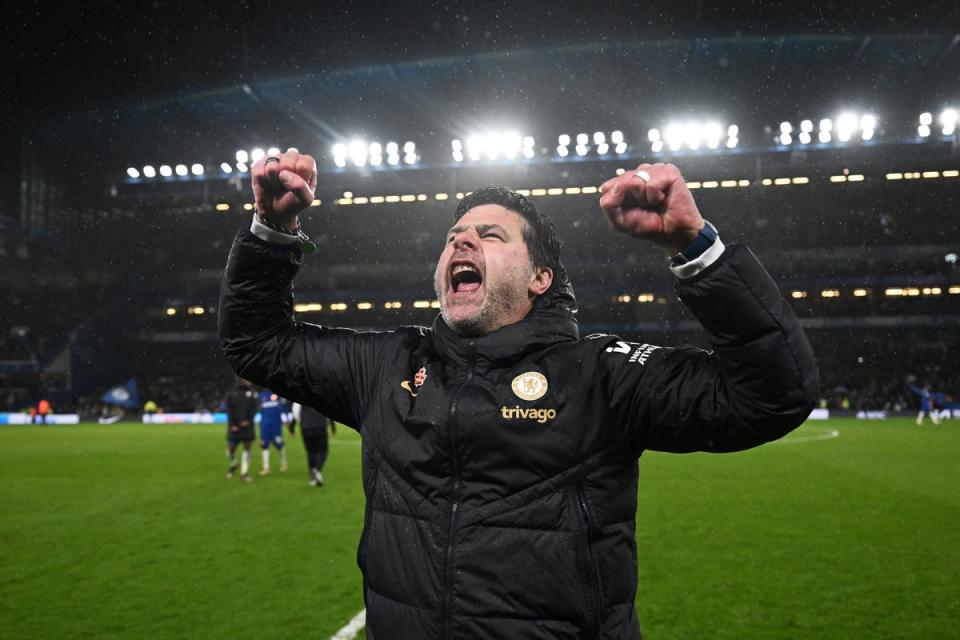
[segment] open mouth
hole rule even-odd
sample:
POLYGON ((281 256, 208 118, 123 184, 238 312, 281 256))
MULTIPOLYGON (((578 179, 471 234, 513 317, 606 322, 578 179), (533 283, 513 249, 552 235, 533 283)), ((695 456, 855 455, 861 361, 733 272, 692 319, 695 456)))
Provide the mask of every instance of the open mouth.
POLYGON ((482 277, 478 271, 470 264, 461 263, 454 266, 451 271, 451 282, 454 293, 469 293, 478 290, 482 283, 482 277))

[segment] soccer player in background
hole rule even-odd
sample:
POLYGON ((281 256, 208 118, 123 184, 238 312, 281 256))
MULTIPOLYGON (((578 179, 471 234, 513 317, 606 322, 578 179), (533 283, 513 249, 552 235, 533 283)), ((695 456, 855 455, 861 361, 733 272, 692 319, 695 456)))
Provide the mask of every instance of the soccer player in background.
POLYGON ((240 463, 241 478, 245 481, 250 481, 249 468, 249 457, 251 445, 255 435, 254 422, 258 407, 258 400, 256 391, 250 381, 239 377, 234 387, 226 393, 222 403, 227 414, 227 440, 228 446, 227 453, 230 463, 227 475, 228 480, 233 477, 238 467, 236 452, 239 444, 244 445, 240 463))
POLYGON ((308 405, 294 403, 292 408, 293 418, 290 424, 290 433, 294 434, 296 423, 300 424, 302 438, 307 455, 308 467, 311 486, 322 487, 324 483, 322 471, 328 455, 329 443, 327 430, 329 425, 331 430, 335 429, 333 421, 318 410, 308 405))
POLYGON ((920 398, 920 405, 918 414, 916 420, 917 426, 922 425, 924 415, 927 414, 935 426, 939 424, 939 419, 936 413, 935 394, 932 392, 929 384, 925 384, 922 388, 912 384, 910 386, 911 391, 920 398))
POLYGON ((261 477, 270 474, 270 448, 271 444, 278 450, 280 473, 286 473, 288 469, 283 433, 284 419, 289 410, 289 406, 286 400, 269 390, 262 390, 259 395, 260 411, 260 441, 262 460, 261 477))

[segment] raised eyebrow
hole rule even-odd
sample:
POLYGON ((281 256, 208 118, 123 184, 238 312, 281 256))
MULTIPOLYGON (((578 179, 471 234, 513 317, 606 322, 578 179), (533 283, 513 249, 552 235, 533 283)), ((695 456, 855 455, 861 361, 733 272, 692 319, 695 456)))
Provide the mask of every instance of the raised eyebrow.
MULTIPOLYGON (((494 230, 501 231, 504 235, 508 235, 506 229, 500 225, 496 224, 477 224, 475 226, 477 233, 481 235, 487 231, 494 230)), ((458 225, 453 227, 448 231, 447 236, 465 231, 470 227, 468 226, 462 226, 458 225)))
POLYGON ((507 232, 505 228, 500 225, 496 224, 481 224, 476 226, 478 233, 481 235, 487 231, 494 230, 499 231, 506 236, 507 232))

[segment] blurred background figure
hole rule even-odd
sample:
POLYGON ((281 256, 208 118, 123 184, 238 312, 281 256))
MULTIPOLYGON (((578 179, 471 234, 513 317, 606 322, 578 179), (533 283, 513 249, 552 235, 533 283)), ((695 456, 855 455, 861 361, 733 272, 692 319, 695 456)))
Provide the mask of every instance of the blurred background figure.
POLYGON ((262 390, 259 395, 260 409, 260 444, 262 452, 262 464, 260 475, 265 476, 270 474, 270 445, 274 446, 278 452, 280 472, 287 473, 288 466, 283 435, 283 427, 285 415, 289 413, 289 405, 286 400, 269 390, 262 390))
POLYGON ((254 439, 254 421, 258 408, 258 396, 251 382, 238 377, 236 384, 224 397, 223 404, 228 417, 227 440, 228 445, 227 454, 230 462, 227 476, 230 480, 234 475, 238 466, 236 451, 239 444, 243 445, 242 457, 239 463, 241 478, 245 481, 250 481, 249 468, 249 457, 251 444, 254 439))
POLYGON ((920 400, 920 405, 916 420, 917 425, 922 425, 925 414, 929 416, 934 425, 939 425, 939 419, 936 412, 935 394, 933 393, 929 384, 925 384, 922 388, 915 385, 911 384, 910 389, 920 400))
POLYGON ((293 418, 290 424, 290 433, 294 435, 296 424, 300 424, 302 440, 306 451, 308 464, 309 482, 311 486, 322 487, 324 483, 322 471, 329 452, 328 427, 335 434, 335 423, 331 419, 312 407, 294 403, 292 408, 293 418))
POLYGON ((37 405, 37 420, 39 423, 46 424, 48 416, 52 413, 51 403, 46 399, 40 399, 37 405))

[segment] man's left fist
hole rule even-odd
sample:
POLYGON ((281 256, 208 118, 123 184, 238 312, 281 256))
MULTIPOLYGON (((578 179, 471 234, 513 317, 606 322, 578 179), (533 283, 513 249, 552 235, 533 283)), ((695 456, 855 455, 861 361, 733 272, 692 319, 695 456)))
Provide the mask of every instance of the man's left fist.
POLYGON ((606 181, 600 188, 601 194, 600 205, 612 228, 638 238, 648 239, 663 247, 671 254, 677 253, 683 249, 694 239, 705 224, 696 204, 679 171, 673 164, 641 164, 634 170, 606 181))

